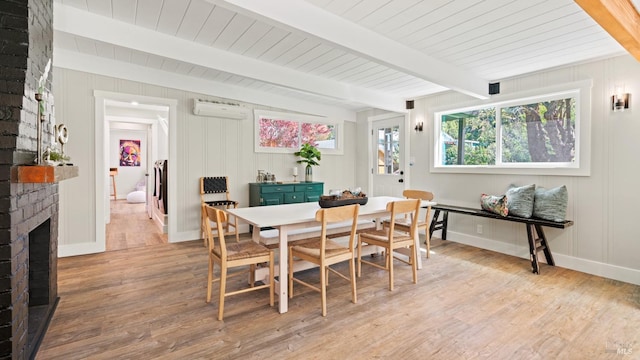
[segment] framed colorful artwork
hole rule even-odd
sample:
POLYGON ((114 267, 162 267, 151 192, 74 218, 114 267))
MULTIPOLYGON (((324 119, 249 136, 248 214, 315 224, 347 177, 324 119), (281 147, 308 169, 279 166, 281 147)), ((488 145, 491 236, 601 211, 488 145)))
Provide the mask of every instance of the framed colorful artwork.
POLYGON ((120 140, 120 166, 140 166, 140 140, 120 140))

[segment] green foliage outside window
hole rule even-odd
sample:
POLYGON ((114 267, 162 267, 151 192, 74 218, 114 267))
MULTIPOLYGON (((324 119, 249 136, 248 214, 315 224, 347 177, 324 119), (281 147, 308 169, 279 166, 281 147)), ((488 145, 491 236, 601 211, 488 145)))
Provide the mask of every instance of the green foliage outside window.
POLYGON ((573 96, 567 98, 501 107, 491 107, 441 115, 441 145, 443 149, 443 165, 495 165, 498 159, 497 152, 500 151, 500 163, 569 163, 575 161, 576 100, 573 96), (499 134, 501 141, 499 150, 496 138, 499 134), (497 134, 498 124, 502 133, 497 134))

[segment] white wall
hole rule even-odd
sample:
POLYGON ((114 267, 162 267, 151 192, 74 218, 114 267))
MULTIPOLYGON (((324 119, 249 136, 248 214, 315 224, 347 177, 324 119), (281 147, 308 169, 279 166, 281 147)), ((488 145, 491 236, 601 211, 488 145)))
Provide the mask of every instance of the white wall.
POLYGON ((115 129, 110 129, 110 140, 109 167, 118 168, 118 175, 115 177, 117 192, 118 190, 117 199, 126 199, 127 195, 136 189, 136 185, 141 181, 146 181, 145 176, 147 169, 147 164, 150 155, 148 150, 146 136, 147 138, 147 130, 115 129), (140 140, 140 147, 141 151, 140 158, 140 166, 119 166, 120 152, 120 140, 140 140))
MULTIPOLYGON (((565 230, 550 229, 546 231, 557 265, 634 283, 640 284, 640 231, 636 223, 636 205, 640 203, 640 193, 635 190, 639 174, 636 157, 640 149, 640 120, 633 116, 640 108, 640 63, 626 56, 500 81, 503 94, 587 79, 593 79, 592 99, 592 142, 591 177, 429 174, 429 157, 431 153, 433 108, 452 105, 469 100, 464 94, 448 93, 416 100, 410 127, 419 115, 425 122, 425 132, 419 133, 411 132, 410 154, 417 162, 411 167, 408 181, 411 187, 433 191, 441 203, 477 204, 480 193, 500 193, 512 182, 520 184, 534 183, 547 187, 565 184, 569 190, 569 207, 567 217, 575 221, 575 225, 565 230), (607 106, 613 87, 622 81, 632 95, 632 111, 612 114, 607 106)), ((80 176, 60 183, 60 214, 59 247, 74 246, 78 248, 95 237, 95 178, 93 142, 95 130, 93 89, 175 99, 178 103, 177 127, 177 151, 179 159, 172 168, 178 175, 177 233, 180 239, 196 239, 198 235, 198 177, 205 175, 228 175, 231 180, 231 195, 244 206, 248 206, 248 183, 255 180, 257 169, 265 169, 275 173, 279 179, 286 179, 295 163, 293 155, 253 153, 253 124, 251 120, 241 121, 199 117, 190 114, 190 100, 195 97, 217 99, 195 93, 54 67, 53 93, 56 99, 56 119, 68 125, 71 139, 64 149, 80 168, 80 176)), ((367 177, 368 136, 366 132, 366 117, 381 113, 377 110, 358 114, 358 124, 345 122, 345 156, 324 156, 320 167, 314 169, 314 179, 325 181, 325 190, 356 185, 366 189, 367 177)), ((527 258, 526 234, 522 225, 465 216, 452 215, 450 219, 450 239, 527 258), (484 224, 483 235, 475 234, 476 224, 484 224)))
MULTIPOLYGON (((199 238, 199 176, 229 175, 231 197, 239 201, 241 206, 249 206, 249 182, 254 182, 259 168, 276 174, 279 180, 291 180, 291 168, 295 166, 297 158, 291 154, 254 153, 254 120, 233 120, 196 116, 191 113, 191 99, 228 100, 191 92, 54 67, 54 79, 53 90, 56 100, 56 118, 65 123, 69 129, 71 139, 64 149, 80 169, 79 177, 60 183, 60 209, 59 254, 74 255, 83 253, 83 245, 95 241, 96 224, 95 217, 96 176, 94 142, 95 136, 101 136, 103 130, 95 128, 94 90, 173 99, 178 101, 177 119, 168 119, 177 123, 176 146, 178 159, 168 167, 177 174, 177 193, 175 237, 169 241, 191 240, 199 238)), ((314 168, 314 181, 325 181, 325 190, 332 188, 347 188, 355 184, 355 164, 356 142, 348 139, 355 139, 355 122, 345 122, 344 155, 324 155, 319 167, 314 168)), ((243 103, 246 107, 283 111, 287 109, 269 108, 243 103)), ((304 174, 301 167, 299 173, 304 174)))
MULTIPOLYGON (((559 266, 640 284, 640 227, 636 224, 640 193, 637 189, 640 168, 637 157, 640 152, 640 121, 637 115, 640 107, 640 64, 628 55, 606 60, 542 72, 517 78, 500 81, 502 95, 587 79, 593 79, 592 102, 591 177, 501 175, 437 174, 429 172, 429 160, 432 155, 433 139, 433 112, 435 108, 452 107, 470 100, 467 96, 449 92, 416 100, 411 116, 411 127, 419 120, 425 120, 425 131, 418 133, 412 131, 410 156, 414 156, 417 163, 411 168, 410 183, 412 188, 424 189, 435 192, 437 202, 478 207, 481 193, 502 194, 510 183, 521 185, 533 183, 547 188, 566 184, 569 191, 568 218, 575 222, 574 226, 564 230, 544 228, 557 264, 559 266), (623 84, 632 95, 631 112, 611 113, 609 102, 615 84, 623 84)), ((527 238, 524 225, 453 214, 449 218, 449 239, 480 247, 528 258, 527 238), (483 225, 483 234, 476 234, 477 224, 483 225)), ((358 153, 358 160, 365 159, 358 153)))

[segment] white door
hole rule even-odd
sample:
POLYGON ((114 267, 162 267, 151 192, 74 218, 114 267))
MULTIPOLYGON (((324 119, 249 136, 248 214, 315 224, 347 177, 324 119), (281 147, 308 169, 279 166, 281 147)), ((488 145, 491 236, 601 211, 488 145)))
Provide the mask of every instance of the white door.
POLYGON ((405 115, 392 114, 371 119, 371 155, 372 163, 370 187, 370 196, 394 196, 401 197, 406 184, 405 179, 406 172, 405 153, 406 146, 405 141, 406 137, 405 130, 405 115))

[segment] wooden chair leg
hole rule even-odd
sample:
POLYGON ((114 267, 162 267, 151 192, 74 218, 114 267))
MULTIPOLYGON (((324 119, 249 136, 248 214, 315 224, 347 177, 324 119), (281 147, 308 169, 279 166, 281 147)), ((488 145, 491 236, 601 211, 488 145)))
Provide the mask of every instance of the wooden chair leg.
POLYGON ((233 225, 235 233, 236 242, 240 242, 239 236, 238 223, 237 219, 234 215, 234 225, 233 225))
POLYGON ((269 279, 270 289, 269 287, 270 295, 270 306, 273 307, 274 305, 275 288, 274 269, 274 252, 270 250, 269 271, 269 279))
POLYGON ((208 275, 207 293, 206 302, 208 303, 211 301, 212 285, 213 280, 214 264, 210 254, 209 256, 208 275))
POLYGON ((321 292, 322 316, 326 316, 327 311, 326 302, 326 272, 327 272, 324 266, 322 266, 320 272, 321 279, 320 280, 321 284, 320 288, 321 292))
POLYGON ((387 260, 386 260, 388 268, 389 274, 389 290, 393 292, 394 287, 393 280, 394 271, 393 273, 393 250, 391 249, 387 249, 387 260))
POLYGON ((226 286, 227 270, 226 264, 223 262, 221 265, 220 283, 219 306, 218 316, 218 320, 223 320, 224 303, 225 297, 226 286))
POLYGON ((350 276, 352 295, 352 301, 354 304, 357 303, 356 281, 355 274, 355 261, 352 257, 349 262, 350 266, 349 271, 350 269, 350 276))
POLYGON ((416 248, 417 247, 413 246, 411 248, 411 257, 413 258, 411 262, 413 277, 413 283, 416 284, 417 284, 417 259, 416 248))
POLYGON ((426 246, 426 257, 427 259, 430 258, 430 235, 428 229, 425 232, 426 242, 425 240, 426 246))
POLYGON ((360 240, 358 240, 357 249, 357 276, 360 277, 361 277, 361 263, 362 265, 361 258, 362 248, 362 244, 360 240))

